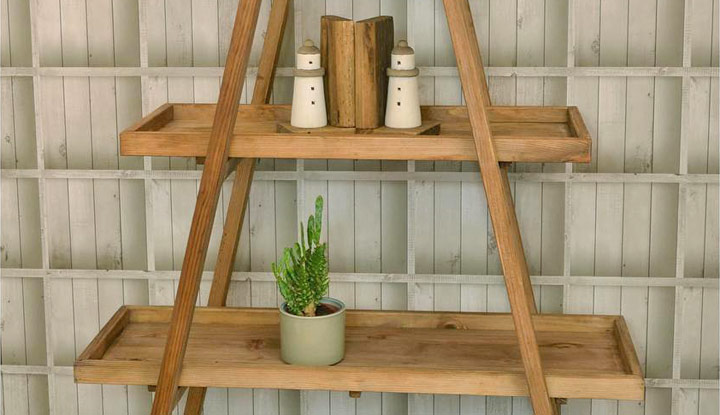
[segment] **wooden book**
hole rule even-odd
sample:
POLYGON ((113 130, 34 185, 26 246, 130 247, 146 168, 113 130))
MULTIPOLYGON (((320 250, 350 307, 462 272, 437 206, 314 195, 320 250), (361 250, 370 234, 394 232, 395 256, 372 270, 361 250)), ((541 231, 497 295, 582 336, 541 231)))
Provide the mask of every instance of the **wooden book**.
POLYGON ((394 44, 393 18, 389 16, 380 16, 375 18, 355 22, 355 127, 359 129, 377 128, 384 125, 384 121, 388 79, 385 71, 390 65, 391 54, 394 44))
POLYGON ((329 125, 337 127, 355 127, 355 50, 354 21, 336 16, 321 16, 321 64, 326 70, 326 75, 324 79, 324 90, 326 98, 329 125))

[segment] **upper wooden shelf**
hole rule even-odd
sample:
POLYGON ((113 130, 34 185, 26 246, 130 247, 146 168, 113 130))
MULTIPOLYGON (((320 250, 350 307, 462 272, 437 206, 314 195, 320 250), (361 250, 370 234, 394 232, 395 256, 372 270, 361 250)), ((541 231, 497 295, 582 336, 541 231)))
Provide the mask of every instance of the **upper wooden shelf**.
MULTIPOLYGON (((402 311, 347 311, 346 356, 338 365, 323 367, 307 367, 284 364, 280 359, 278 309, 218 308, 196 308, 187 350, 179 383, 183 386, 290 389, 519 396, 529 394, 511 314, 410 312, 402 311)), ((621 316, 555 315, 542 314, 532 316, 550 395, 554 397, 642 400, 644 395, 644 380, 625 322, 621 316)), ((121 308, 75 362, 75 381, 81 383, 156 385, 172 311, 171 307, 130 307, 121 308)))
MULTIPOLYGON (((239 110, 234 135, 230 144, 230 157, 268 158, 409 160, 442 160, 471 161, 478 160, 466 107, 440 106, 422 107, 423 120, 441 122, 439 135, 408 136, 400 132, 390 134, 386 128, 349 134, 338 128, 336 132, 325 130, 321 133, 277 133, 277 123, 290 121, 290 107, 286 105, 242 105, 239 110)), ((489 107, 488 113, 498 160, 504 162, 590 162, 591 137, 576 107, 489 107)), ((147 156, 174 156, 205 157, 215 110, 215 104, 165 104, 120 135, 122 155, 147 156)))

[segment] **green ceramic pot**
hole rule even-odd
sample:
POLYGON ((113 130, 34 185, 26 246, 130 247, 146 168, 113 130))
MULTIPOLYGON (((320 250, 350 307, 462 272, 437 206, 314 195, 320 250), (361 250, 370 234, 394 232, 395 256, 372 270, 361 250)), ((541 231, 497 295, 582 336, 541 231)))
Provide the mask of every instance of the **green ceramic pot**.
POLYGON ((322 298, 321 303, 338 310, 331 314, 312 317, 297 316, 286 311, 284 302, 280 308, 281 354, 282 360, 290 364, 309 366, 324 366, 336 364, 343 359, 345 347, 345 305, 341 301, 331 298, 322 298))

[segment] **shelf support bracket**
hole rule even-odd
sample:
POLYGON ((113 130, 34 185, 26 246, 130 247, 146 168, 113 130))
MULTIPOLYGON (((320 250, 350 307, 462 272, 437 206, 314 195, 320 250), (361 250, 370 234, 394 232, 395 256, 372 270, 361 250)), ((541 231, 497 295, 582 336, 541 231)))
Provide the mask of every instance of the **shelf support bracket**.
POLYGON ((503 271, 531 401, 536 415, 558 415, 557 407, 549 395, 544 375, 531 315, 537 312, 510 188, 506 165, 500 166, 495 151, 486 110, 491 105, 479 47, 468 0, 443 0, 471 125, 481 174, 503 271))
POLYGON ((244 82, 247 65, 260 9, 261 0, 243 0, 238 7, 226 64, 222 81, 207 153, 194 212, 167 339, 157 383, 156 393, 151 410, 152 415, 168 415, 174 407, 174 398, 177 391, 194 311, 218 202, 224 179, 225 164, 228 159, 230 138, 236 122, 239 100, 244 82))
MULTIPOLYGON (((226 303, 236 254, 239 243, 239 239, 249 198, 249 194, 257 159, 233 159, 228 160, 228 171, 235 171, 235 176, 231 193, 227 216, 224 226, 207 306, 218 307, 224 307, 226 303)), ((252 104, 266 104, 270 101, 273 82, 287 18, 290 0, 273 0, 265 38, 259 64, 257 77, 253 93, 252 104)), ((184 415, 201 415, 207 388, 199 387, 194 387, 189 389, 184 415)))

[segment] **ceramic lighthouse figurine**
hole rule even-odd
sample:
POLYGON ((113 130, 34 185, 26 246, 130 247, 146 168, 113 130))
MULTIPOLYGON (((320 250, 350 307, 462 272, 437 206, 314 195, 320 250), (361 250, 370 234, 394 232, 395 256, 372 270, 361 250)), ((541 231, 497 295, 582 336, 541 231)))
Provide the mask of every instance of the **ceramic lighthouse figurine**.
POLYGON ((291 125, 300 128, 319 128, 327 125, 327 117, 323 83, 323 78, 325 71, 320 65, 321 56, 320 51, 314 44, 312 40, 305 40, 303 46, 299 48, 296 57, 296 68, 294 72, 294 87, 291 114, 291 125))
POLYGON ((401 40, 392 51, 391 67, 386 70, 389 77, 387 105, 386 104, 385 126, 393 128, 413 128, 418 127, 422 124, 419 103, 417 76, 419 72, 415 65, 415 56, 414 51, 405 40, 401 40))

